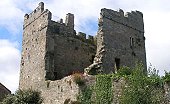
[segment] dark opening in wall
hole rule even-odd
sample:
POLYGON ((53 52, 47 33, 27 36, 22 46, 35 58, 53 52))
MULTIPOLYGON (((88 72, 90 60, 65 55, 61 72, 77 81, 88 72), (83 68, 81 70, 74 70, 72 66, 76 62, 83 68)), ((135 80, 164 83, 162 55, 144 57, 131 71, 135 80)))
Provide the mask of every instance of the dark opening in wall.
POLYGON ((136 56, 136 54, 133 50, 132 55, 135 56, 136 56))
POLYGON ((95 56, 96 55, 92 55, 90 60, 91 64, 93 63, 95 56))
POLYGON ((75 47, 75 50, 78 50, 78 47, 75 47))
POLYGON ((120 66, 120 58, 115 58, 115 62, 116 66, 115 64, 117 70, 119 70, 120 66))
POLYGON ((133 48, 134 46, 134 38, 130 37, 130 48, 133 48))
POLYGON ((24 62, 20 65, 24 66, 24 62))

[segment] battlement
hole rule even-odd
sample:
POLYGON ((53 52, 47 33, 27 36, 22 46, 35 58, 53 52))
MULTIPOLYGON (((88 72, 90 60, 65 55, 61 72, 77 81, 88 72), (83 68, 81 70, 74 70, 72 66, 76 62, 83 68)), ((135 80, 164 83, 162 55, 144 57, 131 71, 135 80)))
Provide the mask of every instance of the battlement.
POLYGON ((24 19, 25 20, 26 20, 37 14, 41 14, 44 10, 44 3, 42 2, 40 2, 38 6, 33 12, 28 15, 29 14, 25 14, 24 19))
POLYGON ((31 26, 32 29, 35 29, 34 31, 38 31, 35 28, 36 27, 37 27, 39 31, 40 30, 44 28, 45 27, 47 27, 48 33, 48 35, 60 35, 66 37, 72 37, 80 40, 84 42, 94 44, 94 41, 92 36, 88 36, 90 37, 86 39, 86 34, 82 33, 81 32, 76 35, 76 31, 74 29, 74 14, 69 13, 67 14, 66 15, 65 22, 63 22, 63 19, 61 19, 58 21, 57 22, 52 20, 52 13, 47 9, 44 10, 44 3, 42 2, 40 2, 38 6, 34 11, 29 14, 25 14, 24 19, 24 24, 23 28, 25 29, 26 27, 31 26), (38 22, 34 23, 32 22, 36 22, 34 21, 38 20, 38 22), (81 35, 83 34, 84 36, 81 35))
POLYGON ((29 25, 40 17, 43 16, 44 19, 47 20, 51 20, 52 16, 51 12, 47 9, 44 10, 44 3, 42 2, 40 2, 38 6, 33 12, 29 14, 25 14, 24 19, 24 26, 23 27, 24 29, 29 25))
MULTIPOLYGON (((101 18, 105 18, 117 23, 121 24, 128 27, 136 30, 143 33, 144 31, 143 16, 143 15, 141 12, 137 11, 133 11, 125 13, 124 12, 122 9, 119 9, 119 11, 115 11, 110 9, 103 8, 102 10, 101 8, 101 18)), ((100 22, 99 23, 100 25, 100 22)))
POLYGON ((95 41, 94 43, 94 37, 90 35, 87 36, 86 34, 82 32, 78 32, 78 34, 76 35, 78 39, 82 40, 83 41, 94 45, 95 41), (86 39, 86 37, 87 37, 87 38, 86 39))
MULTIPOLYGON (((64 22, 63 24, 63 19, 60 19, 60 20, 56 22, 57 21, 49 21, 48 26, 49 27, 48 30, 51 34, 56 35, 58 35, 66 37, 70 37, 78 39, 84 42, 89 43, 94 45, 94 40, 93 36, 89 35, 87 37, 86 33, 80 32, 79 31, 76 35, 76 32, 72 26, 74 25, 69 26, 69 22, 68 21, 70 20, 66 20, 65 24, 64 22)), ((72 15, 74 14, 69 13, 66 15, 66 19, 68 19, 69 16, 68 15, 74 16, 72 15)))

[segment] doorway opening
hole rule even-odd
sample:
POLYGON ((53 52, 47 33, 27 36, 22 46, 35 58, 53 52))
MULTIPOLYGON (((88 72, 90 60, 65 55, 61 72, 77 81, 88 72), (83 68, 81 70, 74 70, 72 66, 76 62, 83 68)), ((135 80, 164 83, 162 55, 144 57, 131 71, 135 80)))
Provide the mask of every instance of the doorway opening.
POLYGON ((115 58, 115 65, 117 70, 121 69, 120 68, 120 58, 115 58))

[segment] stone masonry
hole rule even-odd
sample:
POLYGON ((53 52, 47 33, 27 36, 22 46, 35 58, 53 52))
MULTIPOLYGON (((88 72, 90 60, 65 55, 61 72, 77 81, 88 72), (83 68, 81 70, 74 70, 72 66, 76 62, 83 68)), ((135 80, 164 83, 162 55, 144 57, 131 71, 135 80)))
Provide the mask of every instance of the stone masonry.
POLYGON ((137 62, 139 62, 143 64, 145 69, 146 69, 146 62, 145 43, 144 30, 143 15, 141 12, 137 11, 127 12, 129 13, 124 14, 123 10, 116 11, 104 8, 101 11, 98 25, 99 25, 97 36, 97 51, 96 56, 94 60, 94 64, 99 63, 100 65, 100 69, 105 73, 109 73, 114 72, 120 68, 120 66, 123 66, 134 67, 137 62))
POLYGON ((115 11, 108 9, 102 9, 101 12, 98 25, 99 25, 98 32, 95 38, 93 36, 89 36, 86 39, 86 34, 81 32, 76 33, 74 29, 74 15, 69 12, 66 16, 65 23, 61 18, 59 22, 52 21, 52 13, 48 9, 44 9, 44 3, 40 2, 38 7, 31 13, 24 16, 23 35, 22 50, 22 54, 20 76, 19 89, 32 89, 41 91, 44 99, 44 104, 63 104, 65 99, 69 99, 75 101, 77 95, 79 91, 79 87, 73 81, 70 75, 76 72, 84 73, 84 69, 89 70, 100 69, 104 73, 114 73, 122 66, 126 66, 133 67, 136 61, 141 61, 146 69, 146 63, 145 42, 144 31, 143 16, 141 12, 137 11, 133 11, 124 15, 123 10, 115 11))
POLYGON ((0 103, 5 97, 6 96, 9 94, 11 94, 11 91, 2 84, 0 82, 0 103))

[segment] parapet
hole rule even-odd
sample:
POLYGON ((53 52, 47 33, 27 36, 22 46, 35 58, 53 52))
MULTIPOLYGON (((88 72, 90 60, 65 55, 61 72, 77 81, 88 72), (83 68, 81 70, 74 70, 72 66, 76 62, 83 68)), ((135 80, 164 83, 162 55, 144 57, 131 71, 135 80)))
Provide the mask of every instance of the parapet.
POLYGON ((86 34, 82 32, 78 32, 78 34, 76 35, 78 39, 82 40, 83 42, 90 43, 90 44, 95 45, 94 38, 93 36, 89 35, 88 36, 86 34), (86 39, 86 35, 87 37, 86 39))
POLYGON ((143 14, 139 11, 134 11, 128 12, 124 14, 124 11, 121 9, 118 10, 120 11, 116 11, 109 9, 104 8, 102 9, 101 10, 101 18, 106 18, 117 23, 124 25, 130 28, 132 28, 138 31, 143 32, 144 32, 143 16, 143 14))
POLYGON ((86 40, 86 34, 82 32, 78 32, 77 36, 82 40, 86 40))
POLYGON ((24 19, 24 28, 25 28, 30 24, 40 17, 42 14, 43 16, 43 17, 49 20, 51 20, 52 16, 51 12, 47 9, 45 11, 44 8, 44 3, 42 2, 40 2, 38 6, 33 12, 29 14, 25 14, 24 19))

